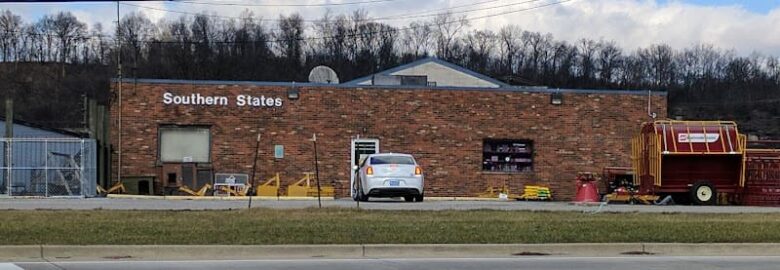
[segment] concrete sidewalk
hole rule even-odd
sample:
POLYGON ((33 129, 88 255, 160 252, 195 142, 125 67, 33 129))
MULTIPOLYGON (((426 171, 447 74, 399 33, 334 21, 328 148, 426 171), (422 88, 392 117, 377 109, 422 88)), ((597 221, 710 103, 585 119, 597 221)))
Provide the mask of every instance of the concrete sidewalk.
POLYGON ((263 259, 325 258, 424 258, 544 256, 595 257, 636 256, 656 255, 661 256, 777 256, 780 252, 780 243, 717 243, 695 244, 667 243, 609 243, 603 244, 577 243, 575 244, 429 244, 409 245, 387 244, 347 245, 195 245, 105 245, 83 246, 36 245, 32 246, 0 246, 0 261, 10 262, 57 261, 167 260, 240 260, 263 259))

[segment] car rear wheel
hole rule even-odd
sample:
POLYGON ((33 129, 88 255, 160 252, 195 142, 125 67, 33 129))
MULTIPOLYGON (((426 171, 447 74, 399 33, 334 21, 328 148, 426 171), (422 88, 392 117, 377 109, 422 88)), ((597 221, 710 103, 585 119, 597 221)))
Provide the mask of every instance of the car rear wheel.
MULTIPOLYGON (((362 188, 358 188, 357 195, 357 199, 360 201, 364 202, 368 201, 368 199, 369 197, 364 193, 362 188)), ((360 181, 359 178, 358 181, 360 181)))
POLYGON ((416 196, 415 196, 414 200, 417 202, 423 202, 424 200, 424 195, 418 195, 416 196))
POLYGON ((352 185, 352 197, 354 201, 368 201, 368 196, 363 193, 362 188, 359 187, 360 180, 357 176, 357 174, 356 173, 355 180, 352 185))
POLYGON ((698 181, 691 187, 690 192, 690 198, 693 203, 699 205, 714 205, 717 200, 717 192, 714 186, 710 182, 706 181, 698 181))
POLYGON ((413 202, 415 198, 414 196, 405 196, 403 197, 406 202, 413 202))

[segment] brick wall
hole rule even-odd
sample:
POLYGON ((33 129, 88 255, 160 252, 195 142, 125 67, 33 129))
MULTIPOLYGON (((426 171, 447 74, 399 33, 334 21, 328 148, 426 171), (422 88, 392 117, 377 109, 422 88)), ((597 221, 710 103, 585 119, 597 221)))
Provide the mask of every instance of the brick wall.
MULTIPOLYGON (((214 172, 238 172, 251 174, 255 139, 258 133, 262 135, 256 179, 266 179, 277 172, 281 173, 283 187, 299 179, 304 171, 314 171, 312 134, 317 132, 321 182, 336 187, 338 196, 349 196, 350 143, 352 137, 379 138, 381 152, 401 152, 414 154, 425 170, 427 196, 471 196, 482 191, 489 185, 508 184, 513 191, 521 191, 524 184, 533 183, 550 185, 557 199, 568 199, 574 195, 574 179, 577 172, 585 171, 598 172, 605 166, 630 166, 630 138, 642 122, 647 120, 647 94, 598 94, 564 93, 562 105, 550 105, 550 93, 482 90, 357 88, 315 86, 298 87, 301 99, 291 100, 286 99, 288 86, 245 84, 227 84, 125 83, 122 96, 123 108, 122 176, 157 176, 160 169, 158 158, 158 126, 163 125, 211 125, 211 156, 214 172), (482 171, 482 146, 485 138, 533 140, 535 151, 533 172, 508 174, 482 171), (230 98, 230 106, 165 105, 162 98, 165 91, 180 95, 194 94, 226 96, 230 98), (243 95, 282 97, 282 107, 236 107, 235 96, 243 95), (284 145, 285 155, 283 159, 273 159, 273 145, 284 145)), ((652 95, 653 109, 661 119, 666 117, 666 96, 652 95)), ((111 109, 113 145, 117 145, 118 102, 114 102, 111 109)), ((116 173, 117 153, 114 146, 113 167, 116 173)))

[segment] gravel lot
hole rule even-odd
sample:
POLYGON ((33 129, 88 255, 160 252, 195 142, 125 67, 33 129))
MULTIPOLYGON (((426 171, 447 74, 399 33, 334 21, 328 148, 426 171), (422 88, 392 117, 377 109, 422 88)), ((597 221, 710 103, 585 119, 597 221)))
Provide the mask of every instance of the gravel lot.
MULTIPOLYGON (((609 204, 602 207, 575 205, 565 202, 490 201, 448 200, 436 200, 432 199, 421 203, 409 203, 398 200, 374 200, 360 203, 360 207, 364 209, 381 210, 473 210, 482 209, 505 210, 556 211, 611 212, 638 212, 657 213, 661 212, 694 213, 780 213, 780 207, 715 206, 697 206, 677 205, 661 206, 639 205, 609 204)), ((213 210, 246 209, 248 204, 248 200, 192 200, 112 198, 63 199, 59 198, 0 198, 0 210, 32 210, 41 209, 58 210, 75 209, 80 210, 103 209, 128 210, 213 210)), ((281 209, 290 209, 314 207, 318 205, 316 200, 265 200, 253 200, 252 207, 257 208, 261 207, 281 209)), ((322 207, 333 207, 356 208, 356 203, 349 199, 323 200, 322 207)))

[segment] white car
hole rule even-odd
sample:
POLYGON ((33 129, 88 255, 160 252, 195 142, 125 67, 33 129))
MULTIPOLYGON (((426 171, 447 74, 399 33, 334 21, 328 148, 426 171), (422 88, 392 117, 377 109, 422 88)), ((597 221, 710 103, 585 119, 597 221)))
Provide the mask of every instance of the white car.
POLYGON ((402 197, 408 202, 416 201, 421 203, 424 199, 424 178, 422 169, 415 160, 412 155, 394 153, 370 154, 362 161, 361 165, 353 168, 355 172, 355 180, 352 184, 352 196, 354 200, 367 201, 369 197, 402 197))

